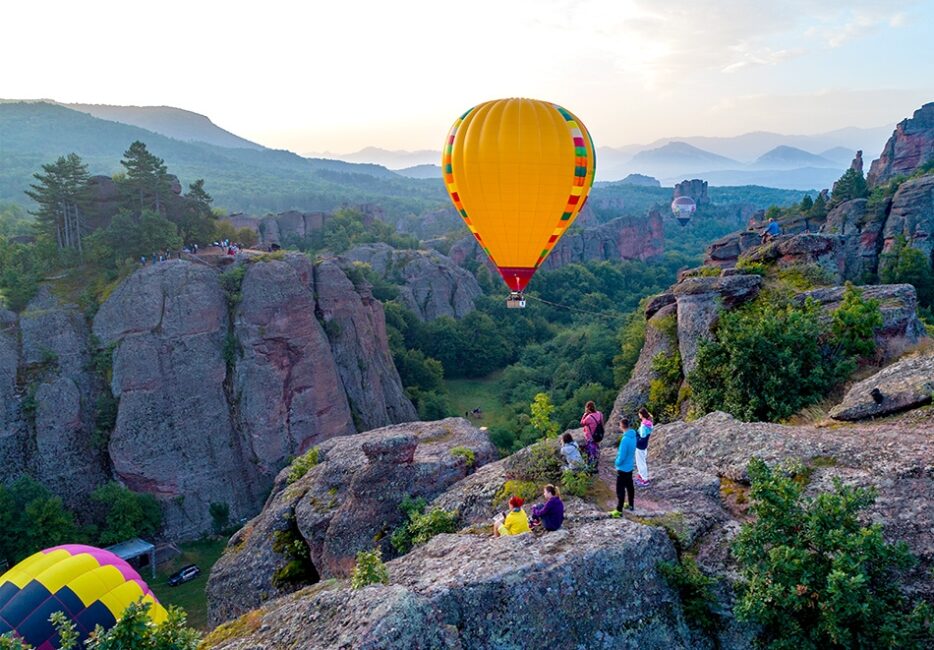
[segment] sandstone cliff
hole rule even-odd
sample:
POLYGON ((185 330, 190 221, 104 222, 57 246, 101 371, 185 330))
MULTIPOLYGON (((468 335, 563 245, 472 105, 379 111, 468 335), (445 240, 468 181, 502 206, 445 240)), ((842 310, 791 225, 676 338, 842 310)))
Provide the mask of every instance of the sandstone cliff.
POLYGON ((909 175, 919 167, 934 159, 934 101, 924 105, 916 111, 911 118, 907 118, 898 124, 892 135, 887 142, 879 158, 872 163, 866 179, 871 188, 885 183, 892 178, 899 175, 909 175))
POLYGON ((210 504, 226 503, 233 522, 254 515, 259 509, 275 475, 291 456, 331 437, 414 419, 417 413, 405 394, 389 353, 382 307, 363 287, 359 292, 334 263, 312 264, 305 256, 294 254, 277 261, 250 262, 223 274, 207 265, 176 260, 145 267, 127 278, 101 306, 90 327, 76 306, 64 304, 45 288, 20 315, 0 311, 0 458, 9 479, 29 472, 73 504, 114 475, 133 490, 152 493, 160 500, 166 515, 166 535, 176 539, 197 537, 211 529, 210 504), (116 409, 116 421, 106 421, 111 406, 116 409))

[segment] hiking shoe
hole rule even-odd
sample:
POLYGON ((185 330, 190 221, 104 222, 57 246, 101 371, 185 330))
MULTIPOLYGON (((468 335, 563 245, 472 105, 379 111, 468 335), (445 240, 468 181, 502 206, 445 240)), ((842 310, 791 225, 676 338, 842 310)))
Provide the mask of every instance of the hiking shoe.
POLYGON ((634 511, 634 506, 631 504, 627 506, 626 509, 630 511, 634 511))
POLYGON ((611 518, 620 518, 622 514, 619 510, 613 510, 608 513, 611 518))

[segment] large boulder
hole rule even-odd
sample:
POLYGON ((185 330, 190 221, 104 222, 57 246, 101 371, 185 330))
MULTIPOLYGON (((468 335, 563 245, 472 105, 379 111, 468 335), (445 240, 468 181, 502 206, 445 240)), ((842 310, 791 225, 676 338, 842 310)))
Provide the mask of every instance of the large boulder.
POLYGON ((831 417, 838 420, 858 420, 882 416, 918 407, 931 402, 934 395, 934 354, 913 355, 895 363, 853 386, 847 393, 842 402, 833 408, 830 413, 831 417))
POLYGON ((907 118, 898 124, 886 144, 879 158, 872 162, 867 178, 870 188, 883 184, 898 175, 909 175, 934 157, 934 101, 924 105, 914 112, 912 118, 907 118))
POLYGON ((661 528, 640 525, 626 520, 601 519, 580 527, 565 529, 539 537, 531 535, 497 539, 470 535, 440 535, 401 558, 388 563, 390 586, 373 586, 356 592, 339 585, 296 594, 273 602, 254 615, 255 625, 245 626, 235 623, 217 635, 234 637, 209 646, 226 650, 268 647, 409 649, 414 648, 458 648, 462 650, 523 647, 604 649, 636 646, 669 650, 698 647, 686 625, 677 596, 660 575, 657 563, 675 559, 674 548, 661 528))
POLYGON ((709 204, 710 200, 708 194, 708 182, 700 179, 692 179, 690 180, 685 180, 674 185, 672 199, 683 197, 689 197, 693 199, 698 207, 709 204))
POLYGON ((368 264, 374 272, 387 281, 400 286, 400 301, 423 320, 428 321, 444 316, 462 318, 474 309, 474 301, 482 294, 482 290, 472 274, 455 264, 447 257, 435 251, 409 250, 397 250, 384 243, 376 243, 357 246, 343 254, 339 260, 341 264, 357 262, 368 264))
POLYGON ((162 502, 166 517, 166 532, 173 537, 193 537, 203 533, 211 521, 209 511, 211 503, 226 503, 233 521, 252 515, 261 504, 268 481, 264 485, 239 433, 235 429, 225 382, 227 369, 223 352, 228 333, 227 303, 215 270, 181 261, 172 261, 143 268, 125 280, 101 307, 94 320, 94 334, 106 345, 114 345, 112 392, 120 400, 116 425, 108 446, 115 473, 130 489, 152 493, 162 502))
POLYGON ((208 587, 210 618, 215 624, 239 615, 271 598, 297 589, 302 583, 283 581, 277 577, 290 560, 276 540, 290 531, 295 540, 307 547, 307 556, 317 575, 324 578, 347 575, 357 551, 370 547, 380 539, 386 558, 395 553, 389 542, 389 532, 402 521, 399 505, 406 496, 432 499, 492 460, 496 453, 485 435, 460 417, 440 421, 400 424, 352 436, 334 437, 318 445, 319 462, 304 475, 289 482, 290 467, 280 473, 264 510, 231 539, 227 550, 212 571, 208 587), (463 455, 451 453, 460 446, 474 452, 473 466, 463 455))
POLYGON ((740 260, 776 265, 780 267, 815 265, 820 268, 835 282, 842 282, 846 274, 846 260, 845 251, 846 237, 820 233, 802 233, 793 235, 782 235, 743 254, 740 260))
POLYGON ((844 280, 859 282, 875 276, 884 239, 883 232, 890 199, 879 205, 870 205, 866 199, 855 199, 843 203, 833 208, 827 217, 821 232, 844 237, 844 280))
MULTIPOLYGON (((912 347, 926 337, 926 330, 917 315, 917 295, 914 287, 908 283, 894 285, 870 285, 859 287, 864 299, 878 300, 883 320, 882 326, 875 331, 878 356, 883 360, 890 360, 898 357, 908 348, 912 347)), ((845 286, 819 288, 798 294, 792 298, 794 303, 800 305, 809 299, 816 301, 828 316, 839 307, 842 302, 845 286)))
POLYGON ((26 466, 28 437, 20 408, 17 374, 19 363, 19 334, 16 314, 0 308, 0 464, 6 468, 22 468, 26 466))
POLYGON ((415 420, 417 413, 411 401, 406 396, 389 350, 383 307, 367 287, 356 288, 335 261, 324 261, 314 267, 313 279, 317 308, 329 339, 332 352, 348 398, 357 430, 366 430, 390 424, 415 420))
POLYGON ((308 283, 312 273, 310 261, 304 256, 290 256, 288 260, 247 265, 242 283, 240 303, 234 315, 233 332, 240 350, 233 373, 233 395, 237 405, 238 423, 264 474, 273 477, 289 457, 332 436, 355 432, 350 406, 324 330, 315 315, 315 297, 308 283))
POLYGON ((673 290, 677 303, 677 339, 682 362, 683 373, 686 378, 695 367, 698 345, 712 336, 712 329, 722 309, 730 309, 753 299, 757 296, 762 284, 762 279, 759 275, 745 274, 737 274, 718 277, 689 277, 674 286, 673 290))

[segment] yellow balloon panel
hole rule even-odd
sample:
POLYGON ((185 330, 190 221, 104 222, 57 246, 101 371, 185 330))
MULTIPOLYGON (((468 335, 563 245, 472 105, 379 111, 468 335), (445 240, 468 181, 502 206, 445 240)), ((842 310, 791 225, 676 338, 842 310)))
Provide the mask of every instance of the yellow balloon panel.
POLYGON ((452 127, 445 145, 442 161, 447 189, 462 218, 513 289, 521 289, 577 216, 593 183, 594 155, 592 142, 585 128, 573 114, 554 104, 532 99, 504 99, 484 103, 465 113, 452 127), (516 286, 512 286, 510 270, 517 270, 516 286))

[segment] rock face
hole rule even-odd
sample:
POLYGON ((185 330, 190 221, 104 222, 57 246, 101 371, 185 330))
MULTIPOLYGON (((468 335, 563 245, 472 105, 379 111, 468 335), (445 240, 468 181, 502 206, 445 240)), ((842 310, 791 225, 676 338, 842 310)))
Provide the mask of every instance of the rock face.
POLYGON ((661 183, 654 177, 636 173, 630 173, 618 183, 624 184, 653 187, 661 187, 661 183))
POLYGON ((913 116, 900 122, 887 142, 879 158, 872 162, 867 178, 870 188, 883 184, 897 175, 909 175, 934 157, 934 102, 924 105, 916 111, 913 116))
POLYGON ((227 551, 211 572, 208 593, 211 620, 215 623, 240 615, 272 597, 294 590, 298 585, 285 584, 274 577, 289 560, 274 549, 276 533, 294 527, 296 537, 308 548, 308 556, 318 575, 324 578, 349 575, 357 551, 373 548, 374 540, 380 540, 385 558, 395 553, 389 542, 389 534, 403 520, 399 505, 405 495, 431 499, 473 471, 464 457, 450 453, 456 446, 473 450, 477 468, 493 460, 495 453, 485 434, 462 419, 454 418, 437 422, 397 425, 356 435, 329 439, 319 446, 319 463, 293 484, 287 484, 288 470, 283 470, 262 513, 231 539, 227 551))
POLYGON ((353 592, 345 587, 300 594, 273 602, 261 612, 262 622, 251 635, 214 646, 227 650, 268 647, 417 649, 456 648, 465 650, 487 648, 610 648, 633 647, 671 649, 695 647, 675 595, 658 572, 657 561, 674 559, 674 549, 662 530, 621 520, 604 519, 582 527, 545 534, 540 538, 530 535, 499 539, 461 535, 440 535, 404 557, 388 563, 391 584, 353 592), (309 625, 303 623, 312 612, 319 624, 309 625), (358 614, 352 627, 344 623, 352 613, 358 614), (639 589, 623 590, 620 585, 637 583, 639 589))
MULTIPOLYGON (((555 270, 567 264, 595 261, 645 260, 664 253, 664 235, 662 218, 658 212, 653 212, 646 217, 620 217, 601 225, 579 229, 571 228, 561 239, 541 266, 541 270, 555 270)), ((489 264, 474 238, 465 238, 452 245, 449 257, 461 266, 468 262, 489 264)), ((490 269, 496 275, 495 266, 490 269)))
POLYGON ((474 309, 474 301, 482 294, 482 290, 472 274, 453 263, 451 259, 435 251, 407 250, 396 250, 383 242, 358 246, 348 251, 339 258, 339 264, 358 262, 368 264, 381 278, 401 286, 399 298, 404 305, 426 322, 443 316, 462 318, 474 309))
POLYGON ((224 276, 207 264, 175 260, 146 267, 127 278, 101 306, 90 327, 77 307, 63 303, 44 288, 20 315, 0 311, 0 456, 6 481, 28 472, 78 508, 89 492, 115 476, 131 489, 156 495, 166 513, 166 535, 173 540, 198 537, 211 529, 210 504, 226 503, 233 521, 256 514, 274 478, 289 457, 331 437, 415 418, 415 411, 404 392, 388 351, 382 308, 365 290, 361 294, 334 264, 317 270, 305 256, 294 254, 281 260, 238 265, 224 276), (115 423, 102 417, 115 410, 115 423))
POLYGON ((415 408, 406 396, 389 350, 384 313, 381 303, 374 299, 368 288, 362 287, 358 290, 334 261, 325 261, 314 267, 314 285, 317 301, 317 309, 321 315, 331 348, 358 430, 366 430, 392 423, 415 420, 417 416, 415 408))
POLYGON ((758 246, 742 256, 741 260, 777 265, 779 267, 814 265, 818 267, 835 282, 842 282, 847 276, 845 251, 846 241, 842 235, 810 234, 780 235, 768 243, 758 246))
POLYGON ((260 220, 257 229, 260 236, 260 246, 268 247, 274 244, 285 245, 302 241, 316 232, 322 230, 327 219, 327 215, 322 212, 311 212, 305 213, 294 210, 273 215, 267 215, 260 220))
MULTIPOLYGON (((903 182, 893 197, 889 213, 883 231, 883 253, 890 252, 899 236, 903 237, 909 246, 922 252, 927 260, 934 265, 934 174, 903 182)), ((884 266, 887 260, 883 257, 880 261, 880 266, 884 266)))
POLYGON ((853 386, 847 393, 842 402, 831 410, 830 417, 840 420, 859 420, 882 416, 918 407, 931 402, 934 394, 934 354, 913 356, 899 361, 853 386))
POLYGON ((710 200, 708 194, 708 182, 698 179, 685 180, 675 185, 673 191, 672 200, 684 196, 692 198, 698 207, 709 204, 710 200))
MULTIPOLYGON (((883 317, 883 326, 876 331, 877 354, 882 361, 896 358, 908 348, 915 345, 926 336, 926 330, 917 315, 917 296, 914 286, 907 284, 897 285, 872 285, 860 287, 863 298, 877 300, 883 317)), ((809 298, 819 303, 827 314, 840 307, 845 287, 827 287, 804 292, 794 297, 792 301, 800 305, 809 298)))

